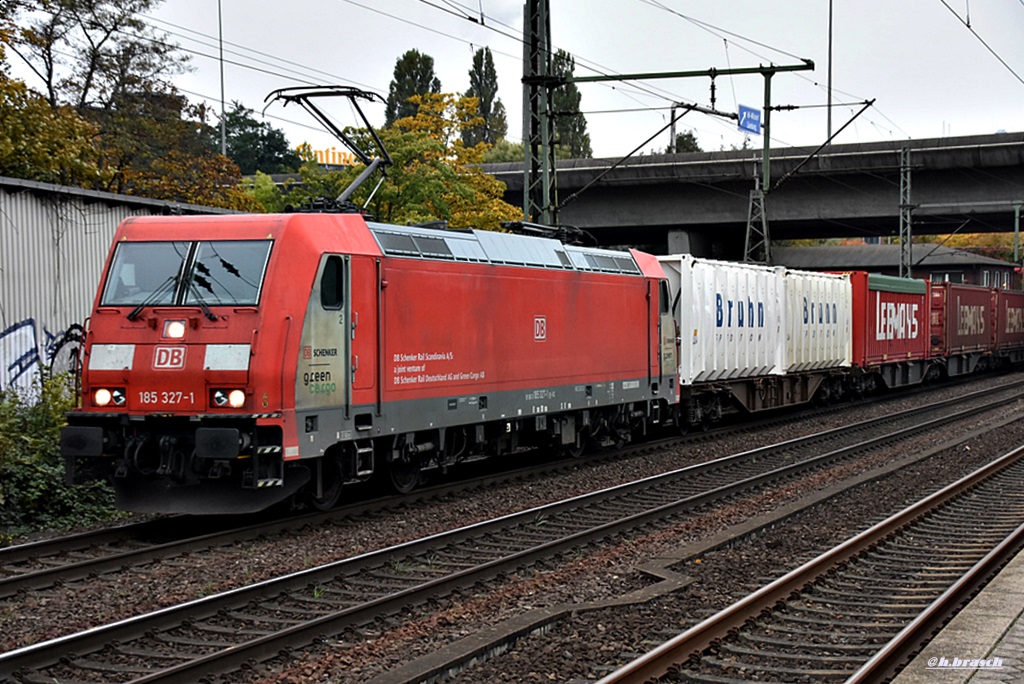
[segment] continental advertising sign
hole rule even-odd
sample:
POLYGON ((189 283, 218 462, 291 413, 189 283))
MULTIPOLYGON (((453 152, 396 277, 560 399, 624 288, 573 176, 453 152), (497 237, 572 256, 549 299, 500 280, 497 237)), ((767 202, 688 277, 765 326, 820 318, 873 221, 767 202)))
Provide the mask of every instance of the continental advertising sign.
POLYGON ((304 146, 301 146, 296 149, 300 155, 306 152, 310 153, 320 165, 345 167, 357 165, 359 161, 354 154, 346 150, 339 150, 333 146, 328 149, 319 150, 315 149, 310 149, 304 146))

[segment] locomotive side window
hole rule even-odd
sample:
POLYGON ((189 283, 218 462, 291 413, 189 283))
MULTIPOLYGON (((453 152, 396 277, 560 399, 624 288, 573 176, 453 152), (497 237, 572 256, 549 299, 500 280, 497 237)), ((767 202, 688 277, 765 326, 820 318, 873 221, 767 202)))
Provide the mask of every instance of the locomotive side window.
POLYGON ((136 305, 146 302, 151 305, 165 305, 173 303, 183 264, 189 252, 190 242, 122 242, 117 245, 101 300, 101 305, 112 306, 136 305))
POLYGON ((670 299, 667 281, 662 280, 659 284, 659 313, 662 315, 668 314, 670 310, 670 299))
POLYGON ((257 305, 271 246, 271 240, 250 241, 214 241, 198 243, 194 265, 191 275, 191 285, 185 294, 185 305, 194 305, 203 302, 208 304, 245 306, 257 305))
POLYGON ((344 277, 342 257, 336 256, 329 256, 324 266, 320 282, 321 298, 321 304, 323 308, 332 310, 341 309, 344 303, 344 277))

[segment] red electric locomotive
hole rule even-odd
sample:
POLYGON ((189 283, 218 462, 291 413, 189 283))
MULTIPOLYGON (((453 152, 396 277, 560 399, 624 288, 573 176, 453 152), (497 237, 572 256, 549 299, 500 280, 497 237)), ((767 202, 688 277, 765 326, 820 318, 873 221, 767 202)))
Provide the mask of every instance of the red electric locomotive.
POLYGON ((669 417, 677 394, 675 336, 664 273, 656 259, 644 254, 572 247, 551 239, 477 231, 457 232, 369 223, 360 215, 322 214, 128 218, 118 229, 87 328, 82 371, 82 408, 70 414, 60 442, 72 477, 110 477, 124 510, 169 512, 240 512, 257 510, 297 494, 320 508, 335 504, 342 486, 384 472, 399 491, 413 488, 424 471, 541 444, 580 450, 586 435, 617 441, 669 417))

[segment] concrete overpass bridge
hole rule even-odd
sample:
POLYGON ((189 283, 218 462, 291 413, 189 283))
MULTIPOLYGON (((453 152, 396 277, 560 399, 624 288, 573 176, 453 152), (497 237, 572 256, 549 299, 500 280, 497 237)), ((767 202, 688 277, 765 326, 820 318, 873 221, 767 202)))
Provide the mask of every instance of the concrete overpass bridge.
MULTIPOLYGON (((765 196, 771 240, 806 238, 897 236, 899 231, 900 148, 909 147, 914 234, 937 234, 957 232, 1013 232, 1024 202, 1024 133, 1001 134, 831 146, 797 169, 815 148, 781 148, 771 152, 772 185, 793 173, 765 196)), ((559 212, 559 222, 584 228, 602 245, 641 245, 653 251, 685 251, 718 258, 742 258, 750 192, 760 171, 761 150, 750 150, 641 156, 624 162, 570 202, 566 200, 615 164, 615 159, 565 160, 557 164, 557 196, 565 205, 559 212)), ((507 184, 505 201, 522 206, 523 179, 522 164, 490 164, 485 169, 507 184)))

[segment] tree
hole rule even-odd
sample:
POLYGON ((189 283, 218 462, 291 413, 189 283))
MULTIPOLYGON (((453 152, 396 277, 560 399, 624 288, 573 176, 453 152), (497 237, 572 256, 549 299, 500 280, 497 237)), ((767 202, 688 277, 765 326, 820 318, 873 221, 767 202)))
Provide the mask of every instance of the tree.
MULTIPOLYGON (((411 98, 417 115, 396 120, 393 126, 378 132, 394 163, 388 169, 388 179, 374 195, 369 208, 377 220, 399 224, 446 220, 452 228, 499 229, 501 221, 522 220, 522 211, 503 201, 504 184, 483 172, 480 165, 489 146, 483 142, 469 147, 461 140, 464 128, 481 124, 474 99, 448 94, 430 94, 411 98)), ((317 197, 335 197, 364 169, 362 165, 335 172, 324 172, 313 162, 307 162, 300 170, 304 183, 291 191, 289 199, 295 204, 317 197)), ((354 201, 362 205, 376 183, 367 183, 355 194, 354 201)), ((360 144, 367 143, 368 133, 364 130, 345 129, 360 144)))
POLYGON ((440 80, 434 74, 434 59, 411 48, 397 60, 386 103, 386 127, 392 126, 396 120, 416 115, 416 106, 409 101, 413 96, 439 93, 441 88, 440 80))
POLYGON ((703 151, 693 130, 680 133, 677 133, 675 143, 674 149, 676 153, 693 152, 701 152, 703 151))
POLYGON ((133 172, 147 172, 152 170, 154 163, 173 152, 179 155, 179 160, 208 157, 214 154, 209 144, 209 125, 205 123, 208 113, 206 106, 190 104, 187 99, 172 92, 137 92, 120 94, 110 109, 97 109, 90 111, 88 117, 99 124, 101 132, 100 145, 103 153, 102 168, 110 179, 105 189, 114 192, 127 192, 133 172))
POLYGON ((257 170, 254 175, 247 181, 246 190, 267 212, 276 213, 283 212, 288 203, 282 191, 270 176, 257 170))
POLYGON ((51 105, 69 104, 81 114, 92 108, 110 109, 125 94, 141 91, 150 91, 165 78, 185 69, 188 59, 165 33, 155 31, 141 17, 152 12, 164 0, 40 0, 32 5, 21 3, 15 5, 13 20, 21 27, 10 36, 9 47, 36 75, 42 83, 44 96, 51 105), (26 8, 30 8, 25 16, 19 14, 26 8))
POLYGON ((99 168, 99 151, 96 145, 98 128, 77 115, 70 107, 53 108, 40 96, 32 92, 23 82, 9 78, 0 72, 0 139, 0 175, 52 183, 76 185, 94 188, 103 186, 107 182, 99 168))
POLYGON ((173 151, 154 161, 150 168, 143 170, 130 170, 126 175, 126 194, 140 195, 151 198, 245 211, 257 212, 263 209, 255 199, 240 186, 240 173, 237 166, 223 155, 199 156, 173 151))
MULTIPOLYGON (((570 151, 571 158, 591 158, 592 152, 589 135, 586 131, 586 120, 580 109, 581 96, 578 89, 573 82, 555 89, 552 95, 552 104, 555 114, 556 144, 570 151)), ((557 78, 572 77, 575 66, 575 61, 571 54, 559 48, 552 61, 552 75, 557 78)))
MULTIPOLYGON (((227 156, 235 162, 243 175, 251 175, 259 171, 266 173, 294 173, 302 163, 297 153, 291 149, 283 132, 274 128, 264 121, 258 121, 254 116, 254 112, 236 101, 232 103, 232 109, 225 113, 225 131, 227 156)), ((210 129, 212 134, 212 149, 220 150, 220 129, 215 127, 210 129)))
MULTIPOLYGON (((983 256, 1009 261, 1013 261, 1013 243, 1014 237, 1012 233, 987 233, 981 234, 960 233, 949 235, 923 235, 914 237, 914 242, 931 243, 966 251, 983 256)), ((915 256, 920 255, 915 250, 915 256)))
MULTIPOLYGON (((11 153, 30 167, 42 148, 64 162, 55 181, 157 198, 238 209, 259 208, 238 186, 240 175, 237 166, 211 149, 206 107, 191 105, 165 78, 185 70, 188 60, 165 35, 151 29, 140 16, 151 13, 163 0, 38 0, 32 4, 9 0, 0 0, 0 39, 38 78, 48 114, 29 98, 21 101, 40 124, 35 148, 23 143, 11 153), (47 127, 66 139, 63 148, 54 148, 47 127), (79 142, 82 135, 91 136, 87 146, 79 142), (86 130, 75 118, 93 125, 86 130)), ((33 177, 31 169, 22 169, 18 175, 33 177)))
POLYGON ((473 68, 469 71, 470 85, 464 96, 477 98, 479 102, 479 114, 483 121, 482 125, 464 128, 462 135, 464 142, 470 146, 482 142, 493 145, 504 138, 507 133, 507 119, 504 105, 497 97, 498 83, 492 55, 489 48, 481 48, 473 55, 473 68))
MULTIPOLYGON (((524 147, 522 143, 515 143, 502 139, 489 148, 485 154, 483 159, 484 163, 499 163, 514 162, 519 164, 523 164, 524 154, 524 147)), ((554 155, 556 160, 571 159, 569 149, 558 146, 554 147, 554 155)))
POLYGON ((153 30, 139 15, 150 13, 163 0, 40 0, 36 7, 21 3, 13 16, 18 27, 10 36, 9 48, 33 71, 51 108, 70 107, 100 128, 96 144, 101 151, 102 189, 118 192, 125 190, 128 170, 144 171, 170 150, 197 157, 206 153, 205 108, 191 106, 165 78, 182 71, 189 61, 164 34, 153 30))
POLYGON ((522 143, 515 143, 511 142, 506 139, 502 139, 495 143, 486 153, 484 159, 484 163, 504 163, 513 162, 522 164, 524 157, 524 148, 522 143))

